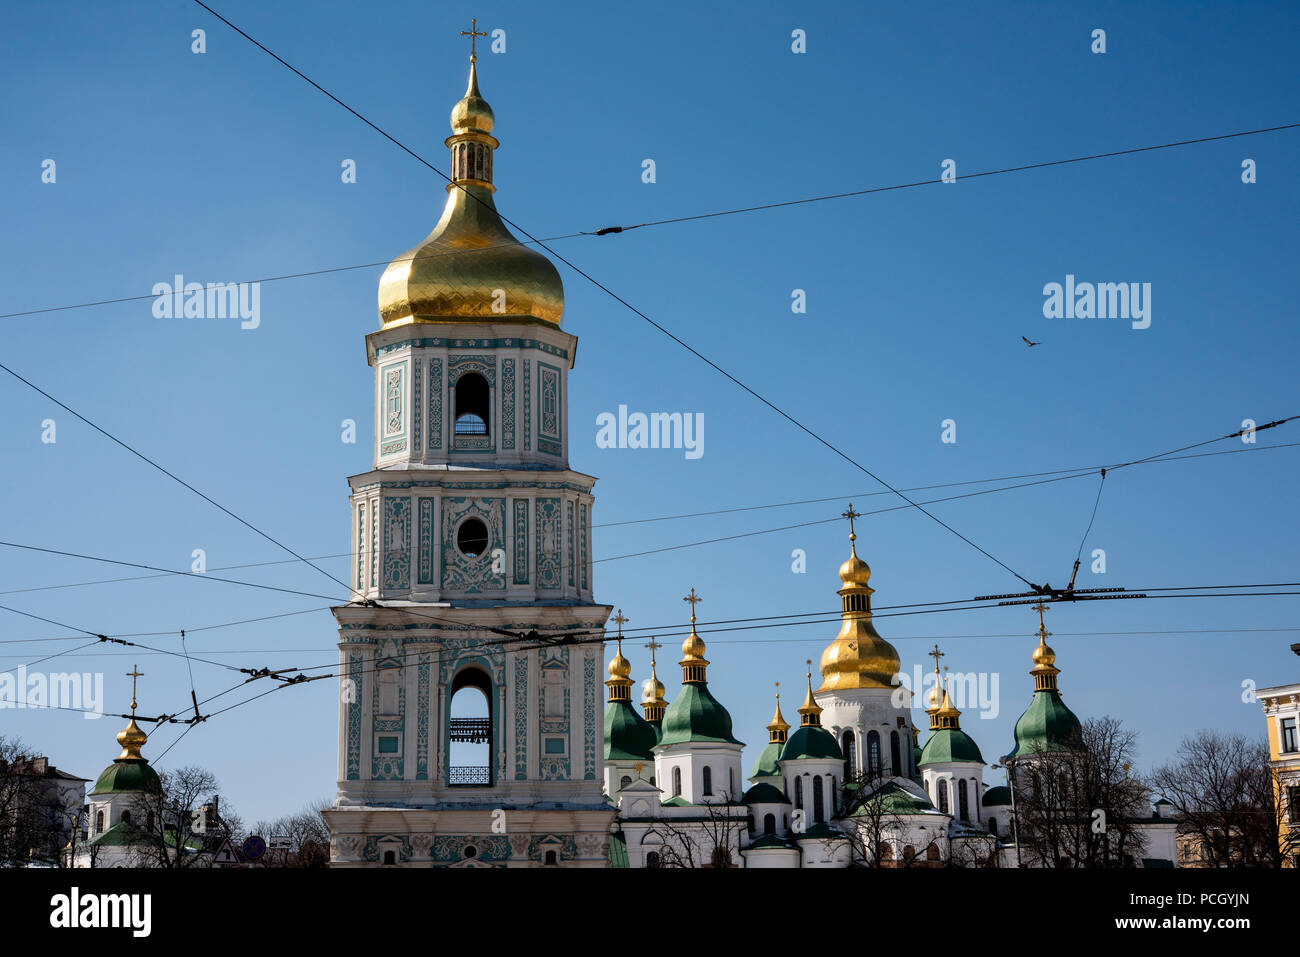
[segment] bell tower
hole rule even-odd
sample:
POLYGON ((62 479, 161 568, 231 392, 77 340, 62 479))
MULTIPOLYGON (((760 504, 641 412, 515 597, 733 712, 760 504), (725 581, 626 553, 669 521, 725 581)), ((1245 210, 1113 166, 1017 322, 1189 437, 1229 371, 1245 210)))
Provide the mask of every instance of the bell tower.
POLYGON ((340 631, 338 798, 328 816, 333 866, 605 866, 612 810, 603 799, 601 680, 604 625, 612 608, 593 601, 591 534, 594 478, 568 467, 567 380, 578 339, 562 330, 563 285, 551 261, 509 233, 495 207, 493 112, 479 91, 475 54, 471 55, 468 89, 451 111, 451 181, 441 217, 427 238, 391 263, 379 281, 380 328, 366 336, 367 359, 375 374, 375 439, 372 470, 351 477, 352 602, 333 609, 340 631), (478 706, 466 715, 459 704, 466 695, 478 706))

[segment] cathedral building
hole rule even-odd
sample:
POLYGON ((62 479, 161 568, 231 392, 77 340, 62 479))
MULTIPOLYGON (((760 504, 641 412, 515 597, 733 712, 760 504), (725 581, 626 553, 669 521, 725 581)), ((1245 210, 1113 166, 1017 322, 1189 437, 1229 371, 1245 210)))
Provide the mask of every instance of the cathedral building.
MULTIPOLYGON (((350 478, 351 602, 333 609, 339 630, 340 684, 336 801, 327 811, 333 867, 836 867, 1014 863, 1016 791, 983 785, 984 759, 938 673, 925 702, 930 729, 923 748, 912 717, 912 690, 901 682, 899 653, 873 626, 871 568, 857 555, 853 507, 848 510, 850 555, 840 568, 841 629, 822 654, 815 680, 810 660, 795 729, 777 708, 748 779, 730 712, 710 689, 706 643, 697 630, 693 587, 690 630, 681 645, 681 684, 671 700, 657 672, 654 640, 638 713, 631 664, 623 652, 621 611, 614 617, 616 652, 600 678, 609 606, 595 601, 591 548, 594 478, 570 468, 567 401, 578 340, 562 329, 564 287, 550 260, 509 233, 495 207, 495 117, 480 91, 473 53, 467 91, 451 111, 450 182, 442 215, 427 238, 391 263, 379 283, 379 328, 366 336, 366 355, 374 374, 375 435, 371 470, 350 478)), ((1066 741, 1080 726, 1056 689, 1055 659, 1043 636, 1034 655, 1035 696, 1017 726, 1011 766, 1066 741)))

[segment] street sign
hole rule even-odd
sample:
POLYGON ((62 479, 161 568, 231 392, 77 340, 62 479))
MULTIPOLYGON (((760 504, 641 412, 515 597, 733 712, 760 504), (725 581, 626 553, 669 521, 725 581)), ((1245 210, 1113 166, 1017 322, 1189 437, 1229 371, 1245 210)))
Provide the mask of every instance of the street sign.
POLYGON ((213 860, 213 865, 236 865, 239 863, 237 858, 233 852, 228 839, 223 841, 213 860))
POLYGON ((291 850, 292 846, 292 839, 286 835, 273 835, 268 840, 268 848, 271 850, 291 850))
POLYGON ((251 835, 245 841, 243 845, 243 851, 246 857, 251 861, 255 861, 261 858, 265 853, 267 849, 266 843, 260 835, 251 835))

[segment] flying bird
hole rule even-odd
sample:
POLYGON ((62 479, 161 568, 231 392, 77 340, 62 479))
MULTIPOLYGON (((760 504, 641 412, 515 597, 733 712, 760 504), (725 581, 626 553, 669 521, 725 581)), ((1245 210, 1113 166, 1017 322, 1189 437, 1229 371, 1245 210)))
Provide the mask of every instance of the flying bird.
POLYGON ((1030 340, 1026 337, 1022 335, 1022 339, 1028 347, 1032 347, 1041 344, 1041 341, 1036 342, 1030 340))

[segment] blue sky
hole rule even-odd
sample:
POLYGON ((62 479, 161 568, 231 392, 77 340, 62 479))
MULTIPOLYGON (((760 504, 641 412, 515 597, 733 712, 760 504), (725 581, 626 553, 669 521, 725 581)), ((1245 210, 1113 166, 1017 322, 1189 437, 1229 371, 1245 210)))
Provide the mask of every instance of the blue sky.
MULTIPOLYGON (((970 181, 965 173, 1296 122, 1295 5, 933 4, 907 11, 853 4, 587 8, 498 3, 478 7, 221 2, 216 9, 444 170, 448 112, 465 87, 468 19, 507 33, 505 54, 481 53, 481 88, 496 112, 498 207, 538 237, 932 178, 954 158, 959 182, 558 243, 563 254, 889 482, 908 487, 1127 461, 1300 412, 1295 386, 1296 130, 970 181), (1066 278, 1152 283, 1151 328, 1116 320, 1044 319, 1042 287, 1066 278), (1107 53, 1090 53, 1092 29, 1107 30, 1107 53), (792 289, 807 291, 807 314, 791 313, 792 289), (1243 159, 1256 160, 1258 183, 1241 183, 1243 159), (807 53, 791 53, 793 29, 807 31, 807 53), (957 421, 957 443, 939 441, 946 418, 957 421), (655 159, 657 182, 641 182, 643 159, 655 159)), ((149 293, 155 282, 244 280, 394 258, 429 232, 443 204, 443 181, 197 7, 178 2, 44 5, 7 10, 0 43, 4 138, 0 313, 149 293), (356 160, 358 182, 340 183, 342 160, 356 160), (194 28, 207 30, 207 53, 190 52, 194 28), (56 160, 56 183, 41 183, 43 159, 56 160)), ((368 469, 372 386, 362 337, 375 328, 378 267, 262 285, 262 325, 156 319, 146 301, 0 320, 1 361, 304 555, 331 556, 348 550, 347 476, 368 469), (346 417, 361 428, 355 446, 338 438, 346 417)), ((827 518, 893 504, 875 482, 791 426, 574 273, 564 269, 566 328, 582 342, 570 381, 571 464, 598 477, 596 523, 833 496, 830 503, 597 530, 596 558, 827 518), (619 407, 704 414, 706 453, 596 448, 596 416, 619 407)), ((1082 716, 1111 714, 1139 731, 1143 767, 1167 760, 1183 735, 1208 726, 1262 736, 1263 718, 1241 689, 1297 680, 1293 597, 1133 601, 1055 606, 1048 617, 1067 703, 1082 716)), ((283 560, 284 553, 4 375, 0 432, 9 497, 4 540, 179 569, 202 547, 210 567, 283 560), (41 443, 43 419, 56 419, 57 443, 41 443)), ((1080 574, 1080 586, 1150 587, 1296 580, 1295 448, 1128 468, 1109 477, 1086 549, 1106 549, 1107 575, 1080 574)), ((171 632, 138 640, 177 652, 186 627, 189 651, 239 667, 329 665, 337 635, 328 611, 203 632, 203 626, 326 606, 324 601, 177 577, 37 591, 17 590, 133 575, 128 569, 0 547, 0 604, 107 634, 171 632)), ((682 623, 691 586, 705 620, 834 610, 847 529, 834 523, 596 565, 597 596, 642 625, 682 623), (806 551, 807 573, 791 572, 792 550, 806 551)), ((336 687, 328 680, 279 692, 197 727, 162 762, 209 766, 248 821, 289 812, 335 789, 336 687)), ((910 670, 937 639, 954 670, 1000 674, 1000 714, 964 720, 989 762, 1010 749, 1013 723, 1028 702, 1034 613, 1024 608, 877 619, 910 670)), ((932 511, 1032 581, 1065 582, 1098 487, 1089 477, 938 505, 932 511)), ((1020 590, 1016 578, 914 510, 864 518, 858 536, 882 606, 1020 590)), ((773 680, 794 687, 837 629, 834 623, 707 635, 712 690, 730 709, 749 764, 766 738, 773 680)), ((67 769, 91 778, 114 757, 119 720, 9 710, 0 725, 67 769)), ((104 671, 109 711, 126 708, 131 663, 141 664, 141 712, 179 711, 189 698, 184 659, 102 647, 37 667, 104 671)), ((4 613, 2 639, 73 638, 0 646, 7 668, 77 644, 75 632, 4 613)), ((330 596, 339 589, 310 568, 280 565, 230 574, 330 596)), ((238 674, 195 663, 199 698, 236 684, 238 674)), ((660 658, 670 698, 678 691, 676 637, 660 658)), ((1260 434, 1257 445, 1299 441, 1299 423, 1260 434)), ((639 680, 649 668, 639 641, 627 648, 639 680)), ((179 732, 167 727, 145 749, 156 756, 179 732)))

